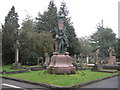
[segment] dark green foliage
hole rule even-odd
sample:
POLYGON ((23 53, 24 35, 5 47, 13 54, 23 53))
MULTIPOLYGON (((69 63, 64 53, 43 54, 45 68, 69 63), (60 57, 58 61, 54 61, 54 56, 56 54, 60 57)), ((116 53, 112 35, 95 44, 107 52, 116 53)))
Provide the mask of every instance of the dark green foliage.
MULTIPOLYGON (((24 21, 22 24, 21 32, 20 34, 20 38, 19 38, 21 42, 20 55, 20 62, 23 64, 30 64, 28 65, 32 64, 33 61, 33 64, 37 64, 38 58, 40 57, 44 57, 44 54, 47 53, 48 53, 50 56, 53 50, 53 40, 52 35, 51 33, 46 31, 42 32, 42 30, 39 34, 35 28, 35 26, 33 20, 32 21, 29 17, 29 19, 25 20, 24 21)), ((40 62, 42 62, 41 60, 40 62)))
POLYGON ((38 56, 36 52, 31 51, 30 53, 29 51, 29 56, 27 57, 28 61, 28 63, 26 64, 31 65, 36 65, 37 64, 38 56))
POLYGON ((5 18, 5 22, 3 26, 2 24, 3 33, 2 31, 2 56, 3 64, 5 64, 12 63, 14 60, 14 54, 15 56, 14 48, 14 44, 18 34, 18 26, 19 28, 18 20, 18 16, 16 12, 15 13, 15 8, 13 5, 12 7, 8 14, 5 18))
POLYGON ((48 6, 48 10, 43 13, 44 14, 39 13, 37 18, 35 19, 37 20, 36 25, 36 29, 39 31, 37 32, 47 31, 52 32, 54 36, 55 33, 54 28, 55 27, 57 26, 57 9, 55 5, 53 0, 51 0, 48 6))

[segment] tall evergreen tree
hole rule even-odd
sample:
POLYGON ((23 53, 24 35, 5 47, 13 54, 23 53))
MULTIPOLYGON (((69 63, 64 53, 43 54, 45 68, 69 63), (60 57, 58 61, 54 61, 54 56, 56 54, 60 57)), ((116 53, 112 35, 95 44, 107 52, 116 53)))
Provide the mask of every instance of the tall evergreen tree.
POLYGON ((57 20, 57 7, 55 5, 53 0, 51 0, 48 6, 47 12, 46 10, 43 14, 41 14, 39 13, 37 18, 35 19, 37 20, 36 27, 38 31, 39 32, 44 31, 48 31, 53 33, 54 35, 54 27, 56 26, 57 20))
POLYGON ((12 7, 8 14, 5 18, 5 22, 3 26, 2 24, 2 31, 3 29, 2 34, 3 38, 2 39, 2 56, 3 64, 13 63, 12 62, 14 61, 14 57, 15 53, 14 52, 14 48, 15 38, 17 38, 19 25, 18 22, 18 15, 15 11, 15 7, 13 5, 12 7))

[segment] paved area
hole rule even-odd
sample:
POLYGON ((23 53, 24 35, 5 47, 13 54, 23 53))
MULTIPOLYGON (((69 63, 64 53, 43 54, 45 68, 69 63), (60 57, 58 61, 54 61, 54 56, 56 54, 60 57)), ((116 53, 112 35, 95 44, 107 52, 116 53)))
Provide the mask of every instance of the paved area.
POLYGON ((118 76, 107 79, 93 84, 83 87, 84 88, 118 88, 120 85, 118 81, 120 80, 120 74, 118 78, 118 76))
POLYGON ((51 90, 44 87, 31 84, 24 83, 11 80, 6 79, 2 79, 2 86, 3 90, 6 88, 13 88, 23 90, 23 89, 26 90, 30 89, 39 90, 51 90))

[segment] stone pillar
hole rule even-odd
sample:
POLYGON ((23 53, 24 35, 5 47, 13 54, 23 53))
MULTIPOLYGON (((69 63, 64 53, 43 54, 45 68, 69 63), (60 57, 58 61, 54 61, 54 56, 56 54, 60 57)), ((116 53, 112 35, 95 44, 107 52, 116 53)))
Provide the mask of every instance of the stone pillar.
POLYGON ((18 63, 19 61, 19 49, 17 47, 16 52, 16 58, 15 62, 18 63))
POLYGON ((12 68, 14 69, 18 69, 21 68, 21 64, 19 62, 19 49, 20 45, 18 40, 16 40, 15 49, 15 63, 12 64, 12 68))
POLYGON ((87 56, 86 60, 86 64, 89 64, 89 57, 87 56))

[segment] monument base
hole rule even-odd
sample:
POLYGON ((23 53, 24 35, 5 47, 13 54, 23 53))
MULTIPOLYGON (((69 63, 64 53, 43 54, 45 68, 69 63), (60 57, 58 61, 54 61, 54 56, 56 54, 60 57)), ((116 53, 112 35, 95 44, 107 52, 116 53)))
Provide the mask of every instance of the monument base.
POLYGON ((74 74, 76 69, 75 68, 72 64, 72 58, 67 54, 70 54, 66 52, 65 54, 59 54, 56 52, 54 52, 53 56, 51 58, 51 62, 49 66, 47 67, 48 71, 48 73, 53 74, 74 74))
POLYGON ((12 65, 12 69, 20 69, 21 67, 21 63, 13 63, 12 65))

